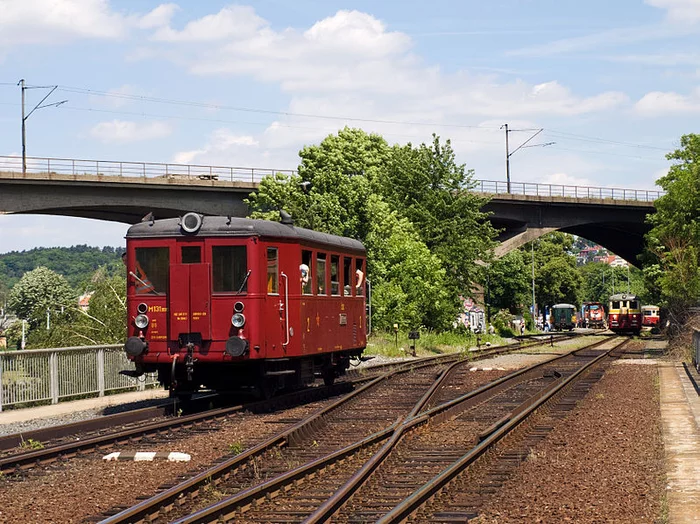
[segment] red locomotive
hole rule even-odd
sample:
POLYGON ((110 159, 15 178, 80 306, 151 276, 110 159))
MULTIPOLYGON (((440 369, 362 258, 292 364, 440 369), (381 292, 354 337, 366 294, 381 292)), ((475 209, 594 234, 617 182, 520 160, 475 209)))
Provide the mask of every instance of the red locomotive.
POLYGON ((188 213, 180 218, 147 221, 129 227, 126 237, 128 339, 124 349, 137 368, 127 373, 134 376, 157 371, 159 381, 174 394, 185 396, 202 389, 229 391, 254 388, 266 396, 280 388, 308 384, 320 375, 328 385, 347 369, 351 358, 359 358, 366 345, 365 285, 366 251, 360 241, 295 227, 290 218, 277 222, 188 213))
POLYGON ((599 302, 584 302, 582 306, 581 327, 597 329, 605 329, 606 325, 605 316, 605 310, 603 304, 599 302))

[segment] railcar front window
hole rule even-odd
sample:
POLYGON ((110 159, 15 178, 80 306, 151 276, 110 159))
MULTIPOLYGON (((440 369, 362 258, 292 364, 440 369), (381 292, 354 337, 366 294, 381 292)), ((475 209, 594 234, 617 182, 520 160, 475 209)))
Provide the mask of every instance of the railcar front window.
POLYGON ((278 294, 279 290, 278 289, 279 280, 278 275, 278 252, 277 248, 267 248, 267 290, 268 294, 278 294))
POLYGON ((136 263, 131 275, 135 281, 135 289, 137 294, 162 294, 167 293, 169 276, 169 248, 165 247, 160 247, 156 248, 135 248, 136 263))
POLYGON ((181 251, 181 256, 182 264, 197 264, 201 263, 201 250, 200 246, 182 246, 181 251))
POLYGON ((611 309, 620 309, 620 302, 618 301, 612 301, 611 304, 611 309))
POLYGON ((212 262, 213 292, 247 292, 247 282, 246 278, 247 268, 247 253, 246 246, 212 246, 212 262))
POLYGON ((630 301, 629 303, 629 307, 632 309, 638 309, 639 307, 639 303, 636 301, 630 301))

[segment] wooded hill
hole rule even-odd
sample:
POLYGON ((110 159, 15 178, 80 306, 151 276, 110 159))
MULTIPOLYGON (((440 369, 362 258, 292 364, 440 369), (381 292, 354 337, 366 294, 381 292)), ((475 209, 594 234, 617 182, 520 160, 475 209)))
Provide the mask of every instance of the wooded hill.
POLYGON ((116 274, 121 268, 121 262, 120 258, 125 248, 106 247, 101 248, 84 245, 71 246, 73 247, 37 248, 26 251, 13 251, 8 253, 0 254, 0 299, 25 273, 33 270, 40 266, 46 267, 65 277, 69 283, 76 291, 80 291, 81 284, 90 278, 99 267, 105 266, 109 274, 116 274))

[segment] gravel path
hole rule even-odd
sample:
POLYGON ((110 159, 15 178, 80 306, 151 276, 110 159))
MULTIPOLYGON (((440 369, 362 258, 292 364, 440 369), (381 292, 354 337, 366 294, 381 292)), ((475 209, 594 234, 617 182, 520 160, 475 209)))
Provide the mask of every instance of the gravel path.
POLYGON ((653 361, 622 360, 612 367, 572 413, 537 446, 519 469, 485 505, 479 518, 469 522, 481 524, 501 523, 559 523, 564 522, 587 523, 613 522, 618 523, 652 523, 661 521, 664 490, 663 442, 661 433, 657 368, 653 361))

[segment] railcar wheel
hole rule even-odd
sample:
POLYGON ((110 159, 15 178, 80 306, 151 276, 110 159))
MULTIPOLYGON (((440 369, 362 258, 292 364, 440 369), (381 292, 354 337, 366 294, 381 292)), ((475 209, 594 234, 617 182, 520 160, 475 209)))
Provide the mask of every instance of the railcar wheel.
POLYGON ((325 386, 331 386, 334 384, 336 376, 334 367, 323 368, 322 375, 323 380, 325 386))

